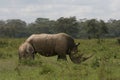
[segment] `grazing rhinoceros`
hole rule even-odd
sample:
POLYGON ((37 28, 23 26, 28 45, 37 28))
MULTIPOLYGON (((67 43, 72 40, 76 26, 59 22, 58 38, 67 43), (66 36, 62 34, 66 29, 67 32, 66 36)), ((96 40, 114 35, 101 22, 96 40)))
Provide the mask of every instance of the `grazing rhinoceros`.
POLYGON ((81 55, 77 56, 76 56, 78 52, 78 45, 79 47, 80 43, 75 43, 73 38, 70 36, 64 33, 60 33, 56 34, 34 34, 30 36, 20 48, 19 53, 20 55, 25 53, 26 55, 26 53, 29 54, 33 54, 32 56, 34 59, 34 54, 37 53, 38 53, 44 56, 48 57, 56 55, 58 55, 58 59, 60 59, 67 60, 66 55, 70 55, 69 56, 72 62, 77 63, 81 63, 79 62, 84 61, 91 57, 92 56, 90 56, 86 58, 81 55))

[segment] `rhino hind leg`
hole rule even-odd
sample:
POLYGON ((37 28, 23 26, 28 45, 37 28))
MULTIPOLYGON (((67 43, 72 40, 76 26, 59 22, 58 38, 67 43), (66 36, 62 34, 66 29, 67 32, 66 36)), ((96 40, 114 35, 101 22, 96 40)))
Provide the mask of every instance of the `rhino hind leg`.
POLYGON ((22 58, 19 54, 19 61, 23 60, 22 59, 22 58))
POLYGON ((32 53, 32 58, 34 61, 35 58, 35 54, 37 53, 32 53))
POLYGON ((63 60, 67 61, 66 55, 58 55, 57 61, 58 60, 63 60))

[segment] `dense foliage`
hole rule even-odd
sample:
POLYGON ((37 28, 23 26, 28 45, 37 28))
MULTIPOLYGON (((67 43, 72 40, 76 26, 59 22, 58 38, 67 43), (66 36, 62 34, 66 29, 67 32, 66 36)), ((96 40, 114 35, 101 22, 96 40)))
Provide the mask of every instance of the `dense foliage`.
POLYGON ((92 38, 115 37, 119 37, 120 35, 120 20, 115 20, 111 19, 107 21, 100 20, 94 19, 83 19, 77 20, 76 17, 72 17, 66 18, 62 17, 56 20, 51 20, 47 18, 38 18, 32 23, 26 23, 26 22, 19 19, 11 19, 4 21, 5 20, 0 20, 0 37, 27 37, 32 34, 35 33, 51 33, 51 34, 55 33, 64 32, 71 35, 72 36, 76 38, 92 38))

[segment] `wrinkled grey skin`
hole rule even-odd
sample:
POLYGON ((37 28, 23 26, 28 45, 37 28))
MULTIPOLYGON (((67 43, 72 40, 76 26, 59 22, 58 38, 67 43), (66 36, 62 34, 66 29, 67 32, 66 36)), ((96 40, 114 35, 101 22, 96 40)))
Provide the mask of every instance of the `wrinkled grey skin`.
POLYGON ((73 38, 70 36, 64 33, 61 33, 57 34, 34 34, 29 37, 25 42, 24 44, 20 46, 19 50, 20 54, 20 56, 24 54, 28 54, 27 53, 31 55, 33 59, 35 54, 35 53, 39 53, 40 55, 48 57, 56 55, 59 57, 56 59, 60 60, 59 59, 67 60, 66 55, 70 55, 69 56, 72 62, 77 63, 81 63, 81 61, 84 61, 88 59, 90 57, 84 58, 86 57, 82 57, 82 55, 76 57, 75 55, 78 54, 78 45, 79 47, 80 43, 75 43, 73 38))

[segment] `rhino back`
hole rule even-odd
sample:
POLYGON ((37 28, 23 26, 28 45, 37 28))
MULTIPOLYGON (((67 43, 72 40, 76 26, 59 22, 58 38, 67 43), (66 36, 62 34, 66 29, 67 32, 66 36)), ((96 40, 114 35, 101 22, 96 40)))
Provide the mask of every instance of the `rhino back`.
POLYGON ((58 33, 60 34, 36 34, 29 37, 26 41, 32 44, 35 49, 35 51, 40 53, 43 52, 43 55, 49 56, 49 55, 53 56, 51 55, 56 55, 57 52, 58 54, 61 53, 66 53, 66 51, 70 48, 71 49, 74 45, 74 41, 69 35, 62 33, 58 33))
POLYGON ((46 53, 54 53, 55 41, 55 39, 53 35, 43 34, 36 34, 31 36, 26 40, 26 41, 30 43, 31 45, 32 43, 32 45, 35 49, 36 52, 43 53, 41 52, 46 53))

